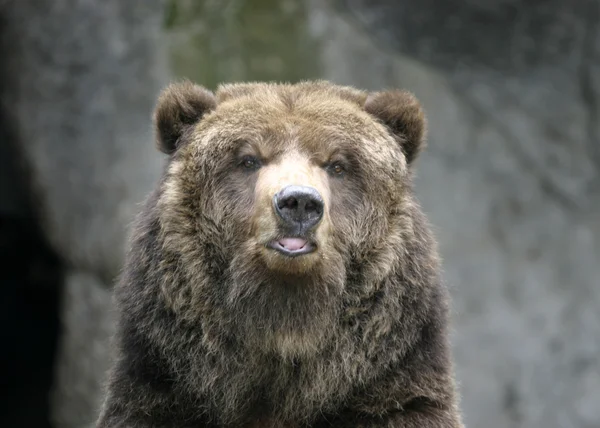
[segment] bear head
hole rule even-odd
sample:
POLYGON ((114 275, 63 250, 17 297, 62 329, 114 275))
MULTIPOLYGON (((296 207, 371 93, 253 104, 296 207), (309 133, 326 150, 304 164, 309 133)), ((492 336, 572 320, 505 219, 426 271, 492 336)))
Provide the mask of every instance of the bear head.
POLYGON ((159 98, 154 116, 158 148, 170 157, 156 203, 166 272, 161 291, 168 305, 183 318, 201 321, 205 337, 235 337, 247 345, 293 357, 315 353, 343 320, 345 311, 377 288, 402 259, 407 234, 411 233, 412 210, 411 169, 424 144, 425 118, 417 99, 408 92, 394 90, 369 93, 321 81, 292 84, 245 83, 221 85, 215 93, 187 81, 170 85, 159 98))

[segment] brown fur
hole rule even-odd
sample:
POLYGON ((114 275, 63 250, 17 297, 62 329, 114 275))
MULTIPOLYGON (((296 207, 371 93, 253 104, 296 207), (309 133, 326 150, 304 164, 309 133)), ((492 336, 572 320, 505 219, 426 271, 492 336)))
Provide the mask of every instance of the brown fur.
POLYGON ((171 155, 165 174, 137 220, 126 267, 115 294, 119 312, 118 353, 98 427, 347 427, 461 427, 447 336, 447 292, 438 277, 439 268, 434 242, 411 189, 411 166, 424 142, 424 114, 412 94, 394 91, 372 94, 323 82, 305 82, 294 85, 253 83, 221 86, 215 95, 189 83, 167 87, 156 107, 156 122, 159 147, 171 155), (322 222, 308 236, 318 243, 318 251, 291 260, 265 248, 266 243, 285 236, 271 206, 273 195, 287 184, 311 185, 322 195, 325 206, 322 222), (247 170, 239 162, 250 154, 260 160, 259 168, 247 170), (331 164, 343 165, 343 174, 332 173, 331 164))

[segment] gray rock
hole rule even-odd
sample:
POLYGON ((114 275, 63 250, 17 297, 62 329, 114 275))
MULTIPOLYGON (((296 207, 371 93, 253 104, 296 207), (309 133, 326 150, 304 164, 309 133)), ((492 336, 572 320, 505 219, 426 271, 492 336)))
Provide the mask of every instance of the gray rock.
POLYGON ((140 203, 153 186, 160 172, 162 160, 154 146, 150 119, 154 103, 167 75, 161 31, 164 0, 150 0, 127 2, 112 0, 97 2, 74 0, 5 0, 0 3, 0 18, 3 24, 0 51, 4 54, 1 68, 2 86, 2 118, 10 125, 11 139, 25 163, 33 193, 34 206, 48 240, 67 265, 67 281, 62 311, 63 332, 57 363, 56 383, 52 397, 54 423, 57 428, 80 427, 95 421, 108 356, 110 286, 119 271, 123 259, 127 229, 140 203))
POLYGON ((53 422, 56 427, 74 427, 95 426, 95 422, 103 397, 104 374, 109 370, 112 354, 108 339, 114 330, 113 313, 110 308, 111 290, 93 274, 79 271, 71 271, 66 278, 62 302, 62 335, 60 341, 61 357, 57 364, 51 402, 53 413, 53 422))
POLYGON ((7 24, 4 41, 10 53, 5 68, 7 90, 1 103, 15 130, 19 148, 27 161, 45 229, 53 245, 70 264, 93 271, 109 280, 117 273, 123 257, 123 236, 133 213, 160 169, 160 158, 152 146, 151 112, 164 75, 160 30, 163 15, 162 0, 128 3, 113 1, 99 3, 73 0, 34 0, 25 2, 9 1, 3 14, 7 24))

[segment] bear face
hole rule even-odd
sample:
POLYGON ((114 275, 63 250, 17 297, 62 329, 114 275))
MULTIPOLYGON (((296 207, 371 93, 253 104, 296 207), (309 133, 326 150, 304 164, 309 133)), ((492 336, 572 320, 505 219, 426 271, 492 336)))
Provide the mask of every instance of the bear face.
POLYGON ((228 316, 232 333, 246 341, 246 345, 292 357, 315 353, 335 330, 326 326, 336 325, 350 295, 366 290, 348 290, 348 272, 362 263, 372 284, 385 277, 396 263, 405 234, 412 229, 406 206, 413 204, 410 186, 410 168, 423 143, 425 125, 423 112, 413 96, 405 92, 386 92, 373 94, 320 82, 293 85, 253 84, 224 85, 214 94, 192 83, 172 84, 158 101, 155 117, 158 147, 171 157, 157 205, 165 249, 175 255, 187 281, 165 282, 162 291, 172 308, 188 319, 199 319, 217 309, 228 316), (220 287, 218 300, 207 302, 205 287, 220 287), (207 264, 212 264, 213 275, 207 275, 207 264))

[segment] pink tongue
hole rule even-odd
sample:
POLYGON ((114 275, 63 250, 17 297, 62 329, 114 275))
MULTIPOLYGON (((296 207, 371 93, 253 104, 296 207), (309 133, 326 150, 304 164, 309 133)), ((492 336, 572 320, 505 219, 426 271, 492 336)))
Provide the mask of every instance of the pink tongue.
POLYGON ((307 241, 305 239, 299 238, 284 238, 280 240, 279 239, 279 244, 286 249, 292 251, 298 250, 302 248, 306 245, 307 241))

